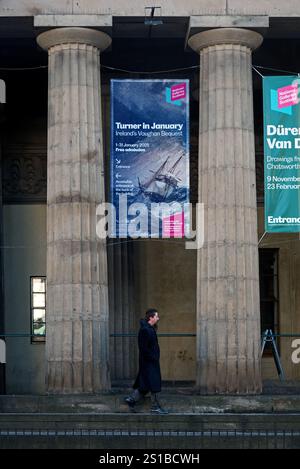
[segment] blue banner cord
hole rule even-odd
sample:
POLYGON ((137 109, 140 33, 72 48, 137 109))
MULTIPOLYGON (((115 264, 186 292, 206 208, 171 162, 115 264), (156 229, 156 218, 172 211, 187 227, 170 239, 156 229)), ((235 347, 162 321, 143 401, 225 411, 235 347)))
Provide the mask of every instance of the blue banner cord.
MULTIPOLYGON (((194 69, 200 69, 200 65, 197 65, 188 67, 172 69, 167 70, 145 71, 128 70, 115 67, 108 66, 101 63, 100 68, 104 68, 110 70, 134 74, 151 74, 168 73, 194 69)), ((252 67, 261 77, 265 77, 257 70, 258 68, 266 70, 273 71, 295 75, 300 75, 299 72, 285 70, 279 69, 258 65, 253 65, 252 67)), ((14 67, 16 68, 8 67, 0 67, 0 71, 18 71, 35 70, 48 68, 48 65, 39 65, 41 66, 29 67, 14 67)))
POLYGON ((263 75, 257 70, 255 66, 252 66, 252 69, 263 78, 264 78, 264 75, 263 75))
MULTIPOLYGON (((273 68, 257 65, 252 65, 252 68, 255 69, 256 72, 259 73, 256 69, 259 68, 267 70, 274 71, 278 72, 291 74, 294 75, 299 75, 299 72, 285 70, 273 68)), ((262 74, 261 76, 263 76, 262 74)))
POLYGON ((259 246, 261 242, 267 233, 265 230, 263 234, 261 237, 258 242, 258 246, 259 246))

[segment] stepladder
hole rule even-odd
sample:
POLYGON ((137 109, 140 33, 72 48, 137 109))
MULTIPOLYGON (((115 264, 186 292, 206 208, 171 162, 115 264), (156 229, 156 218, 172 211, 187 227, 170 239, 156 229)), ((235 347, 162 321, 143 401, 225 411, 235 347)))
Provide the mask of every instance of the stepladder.
POLYGON ((285 379, 284 371, 281 362, 276 342, 276 336, 271 329, 266 329, 263 334, 262 337, 261 352, 261 356, 263 356, 263 354, 266 344, 269 343, 271 344, 272 352, 275 363, 275 364, 280 381, 284 381, 285 379))

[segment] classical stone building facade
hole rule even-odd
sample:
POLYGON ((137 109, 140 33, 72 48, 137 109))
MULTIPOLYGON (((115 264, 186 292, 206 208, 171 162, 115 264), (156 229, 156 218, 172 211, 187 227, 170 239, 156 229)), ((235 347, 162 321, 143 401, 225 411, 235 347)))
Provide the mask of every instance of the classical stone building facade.
MULTIPOLYGON (((165 0, 155 7, 139 1, 25 1, 3 0, 0 5, 0 78, 6 82, 7 102, 1 109, 1 194, 0 199, 1 235, 0 331, 6 342, 5 384, 7 393, 76 393, 108 391, 114 383, 127 382, 133 378, 137 369, 136 333, 139 318, 147 307, 155 306, 160 312, 162 378, 172 382, 193 382, 200 393, 256 394, 261 392, 263 380, 277 376, 272 356, 267 352, 261 360, 260 333, 266 327, 285 334, 300 334, 300 298, 297 287, 300 275, 299 235, 268 235, 263 232, 263 210, 262 86, 261 77, 251 69, 254 62, 262 74, 282 73, 286 70, 299 71, 300 5, 293 1, 281 2, 227 0, 179 2, 165 0), (184 242, 176 240, 116 240, 100 241, 96 235, 96 206, 109 197, 110 78, 189 78, 191 88, 191 142, 190 149, 191 201, 204 203, 204 246, 196 252, 184 249, 184 242), (43 306, 46 312, 46 341, 30 339, 35 314, 42 314, 43 306)), ((300 369, 291 360, 291 338, 284 337, 278 343, 287 379, 299 379, 300 369)), ((3 372, 0 377, 4 389, 3 372)))

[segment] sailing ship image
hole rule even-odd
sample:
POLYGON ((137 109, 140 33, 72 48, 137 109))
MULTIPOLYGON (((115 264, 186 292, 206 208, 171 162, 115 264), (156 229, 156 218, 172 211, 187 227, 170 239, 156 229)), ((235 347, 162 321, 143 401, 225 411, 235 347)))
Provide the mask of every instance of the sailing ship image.
POLYGON ((145 182, 141 184, 139 177, 137 178, 138 180, 139 194, 142 194, 145 198, 149 198, 152 202, 163 202, 168 201, 171 197, 174 201, 174 199, 178 199, 178 191, 180 191, 179 183, 181 182, 181 178, 179 176, 179 170, 178 166, 180 162, 184 155, 183 151, 178 159, 170 167, 170 157, 169 155, 156 171, 150 169, 148 170, 154 174, 145 182))

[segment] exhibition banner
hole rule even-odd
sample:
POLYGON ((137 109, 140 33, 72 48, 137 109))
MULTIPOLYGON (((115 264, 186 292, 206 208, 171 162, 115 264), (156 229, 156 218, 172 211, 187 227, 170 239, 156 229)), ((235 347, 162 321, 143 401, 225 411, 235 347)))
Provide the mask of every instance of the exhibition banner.
POLYGON ((111 80, 111 167, 110 180, 111 202, 116 209, 116 237, 185 237, 185 206, 189 201, 189 81, 169 79, 161 80, 130 80, 111 80))
POLYGON ((300 232, 300 106, 299 102, 300 80, 295 76, 270 76, 263 78, 264 129, 264 178, 265 200, 265 231, 270 232, 300 232))

